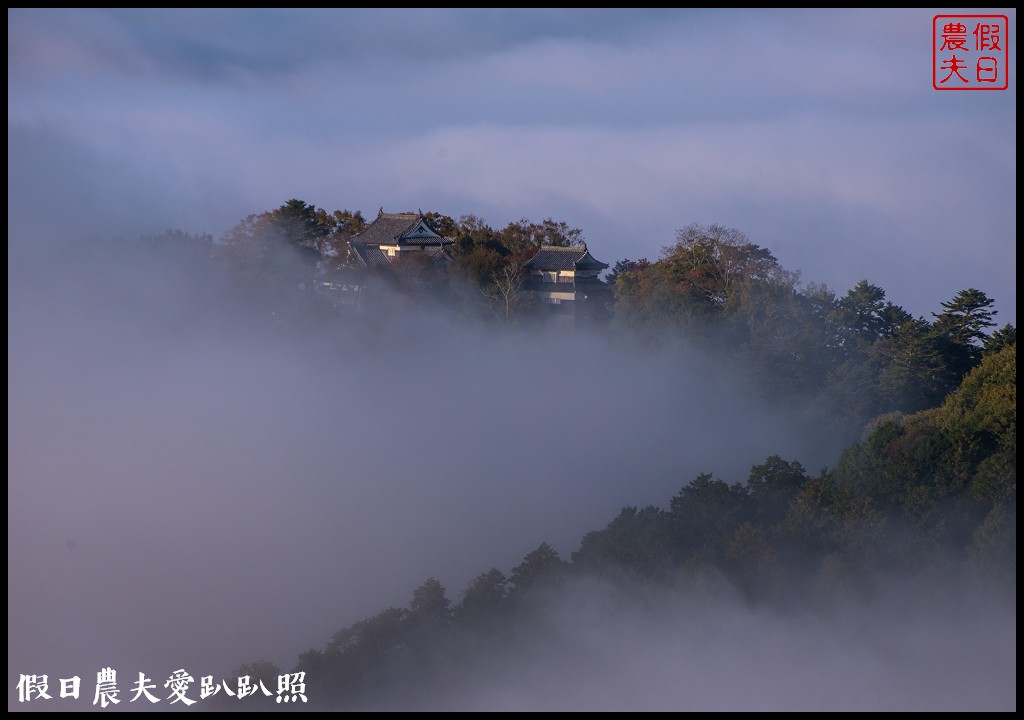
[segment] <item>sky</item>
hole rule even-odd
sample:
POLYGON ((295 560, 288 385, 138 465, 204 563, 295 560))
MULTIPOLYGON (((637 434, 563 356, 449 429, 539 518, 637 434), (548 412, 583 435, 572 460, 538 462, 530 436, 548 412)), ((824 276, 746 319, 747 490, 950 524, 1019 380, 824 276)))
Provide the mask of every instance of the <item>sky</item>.
POLYGON ((328 210, 433 210, 456 217, 473 213, 497 228, 520 218, 563 220, 581 229, 594 255, 605 262, 658 256, 684 225, 716 223, 741 230, 808 282, 823 283, 840 294, 867 278, 913 314, 927 317, 960 290, 975 286, 996 300, 1000 322, 1015 322, 1016 48, 1009 30, 1009 90, 947 93, 932 88, 932 9, 756 10, 489 9, 291 10, 8 9, 9 230, 43 222, 61 239, 157 233, 169 227, 218 236, 243 218, 298 198, 328 210))
MULTIPOLYGON (((404 606, 426 577, 438 577, 454 602, 474 576, 494 566, 506 573, 543 541, 568 559, 584 533, 604 527, 624 505, 660 505, 703 471, 736 483, 771 453, 801 461, 810 473, 833 462, 838 450, 805 435, 783 410, 760 403, 722 363, 673 344, 653 352, 599 337, 487 332, 425 313, 289 334, 248 322, 247 307, 215 307, 220 268, 132 248, 132 240, 172 228, 219 237, 243 218, 297 198, 329 210, 417 210, 478 215, 497 228, 517 219, 555 219, 580 228, 598 260, 656 258, 682 226, 716 223, 741 230, 790 268, 841 293, 866 277, 913 314, 927 316, 962 288, 977 287, 996 300, 999 322, 1015 321, 1015 11, 1010 11, 1010 85, 1007 91, 941 92, 931 89, 931 10, 232 10, 8 9, 8 705, 18 710, 18 674, 81 675, 86 693, 98 668, 116 666, 125 695, 140 670, 158 680, 183 665, 199 678, 264 658, 287 668, 338 630, 389 606, 404 606)), ((834 668, 871 665, 880 693, 898 668, 936 658, 936 671, 899 690, 898 707, 934 707, 935 688, 972 680, 976 697, 1015 707, 1014 673, 993 675, 992 667, 1015 669, 1015 608, 996 613, 938 614, 894 653, 884 627, 856 646, 857 625, 815 629, 772 654, 793 623, 765 623, 762 636, 745 636, 758 623, 742 612, 716 669, 756 648, 742 667, 789 671, 779 657, 803 659, 816 642, 834 649, 834 668), (988 649, 989 662, 953 663, 988 649)), ((840 693, 809 698, 810 706, 846 707, 836 699, 864 696, 824 666, 816 680, 840 693)), ((680 696, 654 697, 644 678, 627 677, 622 697, 676 707, 680 696)), ((608 640, 645 620, 629 615, 607 622, 612 636, 569 640, 569 648, 608 640)), ((672 673, 673 639, 652 637, 661 673, 672 673)), ((706 705, 732 697, 730 687, 710 686, 706 705)), ((566 708, 579 696, 538 694, 566 708)), ((602 678, 583 674, 576 684, 602 687, 602 678)))

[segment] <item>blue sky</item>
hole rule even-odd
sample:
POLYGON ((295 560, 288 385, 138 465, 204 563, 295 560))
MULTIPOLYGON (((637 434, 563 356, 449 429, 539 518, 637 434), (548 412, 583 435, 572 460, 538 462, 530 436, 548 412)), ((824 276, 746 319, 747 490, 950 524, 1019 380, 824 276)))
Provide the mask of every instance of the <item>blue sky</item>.
POLYGON ((840 293, 867 277, 915 315, 927 315, 962 288, 977 287, 996 299, 1000 322, 1015 321, 1016 67, 1014 9, 974 11, 1009 15, 1010 82, 1008 91, 939 92, 931 86, 932 10, 224 10, 8 9, 9 225, 13 243, 152 233, 171 227, 218 236, 249 213, 271 209, 294 197, 330 210, 434 210, 454 216, 475 213, 497 228, 513 220, 553 218, 580 227, 598 259, 656 258, 681 226, 716 223, 740 229, 809 282, 822 282, 840 293))

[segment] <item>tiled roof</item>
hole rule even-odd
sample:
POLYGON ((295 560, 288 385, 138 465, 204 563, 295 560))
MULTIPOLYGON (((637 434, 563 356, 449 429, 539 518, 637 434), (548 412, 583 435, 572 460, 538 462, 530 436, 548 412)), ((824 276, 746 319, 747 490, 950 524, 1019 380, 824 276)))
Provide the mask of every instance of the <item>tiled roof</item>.
POLYGON ((568 247, 546 246, 539 249, 532 259, 525 264, 526 268, 532 270, 568 270, 605 269, 610 266, 593 258, 586 247, 568 247))
POLYGON ((387 256, 376 246, 372 246, 351 241, 350 246, 353 252, 362 266, 370 269, 385 268, 391 267, 387 256))
MULTIPOLYGON (((351 248, 358 261, 363 267, 371 269, 391 269, 398 258, 390 257, 377 246, 374 246, 352 242, 351 248)), ((422 256, 427 257, 435 267, 442 268, 448 265, 454 258, 443 248, 438 246, 426 247, 422 252, 422 256)), ((404 259, 411 259, 411 256, 419 254, 416 252, 411 253, 403 253, 404 259)))
POLYGON ((450 244, 454 241, 442 237, 417 213, 382 213, 360 233, 352 237, 350 241, 354 244, 377 246, 382 245, 399 245, 403 244, 422 245, 441 245, 450 244), (413 232, 422 221, 432 234, 428 235, 419 235, 406 241, 405 236, 413 232))
POLYGON ((394 244, 401 235, 410 230, 418 223, 419 215, 412 213, 388 214, 382 213, 360 233, 351 238, 353 244, 367 245, 394 244))

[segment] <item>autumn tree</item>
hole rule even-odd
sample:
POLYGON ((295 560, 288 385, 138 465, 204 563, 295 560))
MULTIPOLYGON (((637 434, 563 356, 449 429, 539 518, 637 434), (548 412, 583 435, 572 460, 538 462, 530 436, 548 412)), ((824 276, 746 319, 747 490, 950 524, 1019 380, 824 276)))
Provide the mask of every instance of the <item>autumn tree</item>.
POLYGON ((581 229, 569 226, 566 222, 546 218, 540 223, 534 223, 524 218, 509 224, 495 235, 508 250, 513 255, 525 262, 543 246, 581 246, 585 239, 581 229))
POLYGON ((743 283, 765 283, 794 287, 798 275, 784 269, 768 250, 752 243, 742 231, 715 224, 704 226, 694 223, 677 231, 675 244, 663 249, 664 260, 695 298, 709 305, 720 308, 727 304, 734 288, 743 283))
MULTIPOLYGON (((615 275, 616 315, 619 325, 641 329, 667 325, 675 328, 691 338, 706 338, 726 328, 717 321, 731 317, 742 306, 740 290, 756 286, 775 289, 785 294, 796 287, 797 274, 784 269, 769 251, 752 243, 741 231, 715 224, 708 226, 692 224, 677 231, 675 244, 662 248, 662 258, 651 264, 623 265, 615 275)), ((740 333, 747 336, 747 328, 740 333)))

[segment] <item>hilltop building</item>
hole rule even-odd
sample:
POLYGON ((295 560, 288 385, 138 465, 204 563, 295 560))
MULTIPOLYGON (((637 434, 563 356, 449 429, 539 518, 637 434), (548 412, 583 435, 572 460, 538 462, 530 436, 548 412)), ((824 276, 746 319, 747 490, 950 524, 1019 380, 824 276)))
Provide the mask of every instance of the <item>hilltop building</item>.
POLYGON ((611 288, 599 278, 600 273, 610 266, 592 257, 587 247, 583 245, 579 247, 544 246, 523 267, 529 273, 522 289, 532 294, 538 303, 549 306, 551 315, 570 321, 578 325, 598 319, 606 311, 611 299, 611 288))

